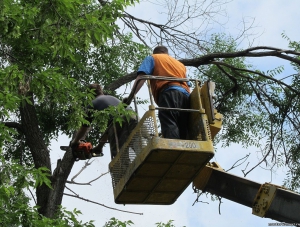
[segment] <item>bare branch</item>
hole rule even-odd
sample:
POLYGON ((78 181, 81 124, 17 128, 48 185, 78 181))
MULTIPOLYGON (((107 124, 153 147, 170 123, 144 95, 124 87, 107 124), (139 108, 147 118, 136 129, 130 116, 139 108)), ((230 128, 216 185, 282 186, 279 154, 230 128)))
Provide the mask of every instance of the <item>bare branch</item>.
POLYGON ((200 192, 200 190, 197 194, 197 197, 192 205, 192 206, 196 205, 194 204, 199 202, 202 203, 210 204, 208 202, 200 201, 199 200, 200 197, 203 193, 204 195, 204 192, 200 192))
POLYGON ((71 182, 74 182, 74 178, 75 180, 83 171, 85 169, 90 165, 91 165, 91 164, 94 160, 91 162, 90 163, 90 158, 89 160, 85 162, 83 167, 82 167, 80 171, 71 178, 71 182))
POLYGON ((246 161, 250 155, 250 153, 248 154, 244 157, 240 159, 239 159, 227 170, 225 171, 227 172, 241 165, 245 162, 246 162, 246 161), (239 162, 242 161, 242 162, 237 165, 235 165, 239 162))
POLYGON ((256 168, 261 164, 266 161, 267 158, 271 151, 271 149, 268 150, 268 151, 264 156, 262 160, 261 160, 249 170, 246 172, 244 171, 246 170, 242 170, 242 171, 244 175, 244 177, 245 177, 256 168))
POLYGON ((35 205, 37 205, 37 203, 36 199, 34 195, 30 189, 29 187, 28 189, 29 191, 33 200, 34 200, 35 205))
MULTIPOLYGON (((109 173, 109 171, 104 173, 103 173, 96 178, 86 183, 78 183, 74 181, 73 182, 73 177, 71 181, 67 181, 67 183, 71 184, 82 185, 91 185, 91 183, 97 180, 103 176, 109 173)), ((83 171, 82 169, 81 172, 83 171)))
POLYGON ((64 193, 64 195, 76 198, 82 200, 86 201, 87 202, 93 203, 104 207, 110 209, 117 211, 128 213, 140 215, 143 215, 143 213, 139 213, 127 211, 114 208, 110 207, 100 203, 93 201, 84 198, 79 196, 80 195, 73 195, 66 193, 64 193))
POLYGON ((238 71, 246 72, 254 74, 256 74, 269 80, 275 82, 280 85, 283 85, 285 87, 289 88, 289 89, 297 94, 300 94, 300 91, 299 91, 295 89, 291 86, 283 82, 281 81, 283 80, 278 80, 270 76, 268 76, 264 74, 257 71, 255 71, 247 69, 243 69, 237 68, 226 63, 222 62, 215 61, 211 61, 211 64, 222 65, 234 70, 235 70, 235 74, 236 73, 241 77, 243 77, 249 80, 251 80, 255 81, 256 80, 251 78, 251 77, 243 75, 243 74, 238 73, 238 71))
POLYGON ((146 19, 139 18, 127 12, 124 13, 121 19, 126 27, 126 28, 131 30, 139 40, 149 47, 160 44, 168 46, 170 51, 171 51, 177 56, 183 53, 189 56, 195 56, 199 55, 199 51, 204 53, 208 51, 203 47, 207 42, 205 39, 209 30, 213 29, 215 24, 221 25, 220 20, 216 20, 215 16, 227 17, 224 7, 228 1, 213 0, 209 1, 204 0, 184 1, 165 0, 163 1, 159 1, 160 8, 163 12, 157 12, 160 14, 160 18, 159 22, 155 22, 151 17, 146 19), (199 37, 204 37, 204 40, 199 40, 199 37))
POLYGON ((67 189, 73 193, 74 195, 79 196, 79 194, 78 194, 68 187, 66 186, 65 185, 66 189, 67 189))
POLYGON ((218 196, 217 197, 219 201, 219 215, 221 215, 221 207, 222 201, 222 197, 218 196))

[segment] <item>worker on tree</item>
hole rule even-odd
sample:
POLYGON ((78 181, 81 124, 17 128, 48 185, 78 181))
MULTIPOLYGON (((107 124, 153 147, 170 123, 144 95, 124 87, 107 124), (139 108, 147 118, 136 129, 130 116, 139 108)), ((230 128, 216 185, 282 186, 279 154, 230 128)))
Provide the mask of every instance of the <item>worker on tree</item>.
MULTIPOLYGON (((122 101, 110 95, 104 95, 101 86, 98 84, 90 84, 88 89, 92 89, 95 93, 95 98, 92 102, 92 106, 88 106, 88 110, 96 110, 100 111, 105 109, 111 106, 117 106, 122 101)), ((136 116, 131 116, 129 121, 127 121, 124 116, 124 121, 121 128, 120 123, 116 123, 116 131, 118 140, 119 148, 121 148, 126 141, 127 137, 137 124, 136 116)), ((97 146, 93 148, 93 153, 102 153, 102 149, 105 144, 108 140, 110 144, 111 154, 113 159, 117 154, 117 144, 115 139, 115 135, 113 127, 110 127, 107 133, 103 136, 102 136, 101 140, 97 146)), ((79 145, 80 141, 88 132, 90 128, 89 125, 83 124, 79 130, 77 131, 76 135, 69 145, 73 148, 79 145)), ((86 120, 91 123, 93 119, 92 115, 92 111, 88 111, 87 114, 88 116, 86 120)), ((125 108, 130 110, 130 107, 125 108)))
MULTIPOLYGON (((168 55, 168 49, 164 46, 157 46, 153 51, 152 55, 145 58, 138 70, 136 80, 134 86, 136 85, 138 79, 144 75, 163 76, 179 78, 186 78, 186 67, 180 62, 168 55)), ((188 85, 186 82, 155 80, 151 80, 150 83, 153 96, 156 103, 159 107, 176 108, 189 109, 189 100, 190 90, 188 85)), ((180 139, 186 139, 188 134, 187 124, 188 126, 188 113, 181 111, 167 111, 159 110, 159 116, 163 138, 180 139)), ((137 85, 136 94, 143 85, 145 80, 141 80, 137 85)))

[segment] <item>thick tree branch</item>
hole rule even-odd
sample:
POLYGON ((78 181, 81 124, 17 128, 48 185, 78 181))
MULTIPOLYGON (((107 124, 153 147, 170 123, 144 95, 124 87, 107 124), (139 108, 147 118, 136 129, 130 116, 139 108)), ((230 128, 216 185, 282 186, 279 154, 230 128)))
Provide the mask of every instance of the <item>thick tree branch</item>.
POLYGON ((131 73, 130 73, 120 78, 119 78, 112 83, 105 87, 104 90, 114 91, 125 84, 130 82, 134 80, 137 76, 137 72, 133 72, 131 73))
MULTIPOLYGON (((198 67, 202 65, 207 65, 211 64, 222 65, 228 67, 237 71, 242 71, 247 72, 254 73, 263 77, 267 79, 271 80, 288 88, 292 91, 298 94, 299 92, 292 87, 281 81, 274 78, 252 70, 246 69, 240 69, 225 63, 221 61, 221 59, 243 57, 264 57, 271 56, 280 58, 300 65, 300 60, 296 57, 289 56, 286 54, 290 54, 296 56, 300 56, 300 52, 295 51, 291 50, 285 50, 277 48, 264 46, 259 46, 257 47, 249 48, 242 51, 233 52, 229 53, 214 53, 205 55, 197 58, 187 59, 180 59, 179 61, 185 65, 185 66, 198 67)), ((112 83, 105 87, 105 90, 113 91, 117 89, 123 85, 130 82, 136 78, 136 72, 132 72, 116 80, 112 83)), ((246 79, 250 77, 245 76, 246 79)))
POLYGON ((286 54, 291 54, 296 56, 300 56, 300 52, 295 51, 291 50, 285 50, 272 47, 263 46, 259 46, 257 47, 249 48, 242 51, 233 52, 227 53, 213 53, 202 56, 197 58, 189 59, 184 59, 180 60, 185 66, 189 66, 198 67, 201 65, 205 65, 209 64, 216 59, 236 58, 237 57, 263 57, 272 56, 284 59, 297 64, 300 65, 300 61, 298 58, 289 56, 286 54), (267 50, 272 50, 270 51, 265 51, 267 50))
POLYGON ((71 149, 64 154, 62 161, 60 158, 57 162, 57 165, 55 170, 53 174, 52 186, 53 188, 48 195, 48 203, 45 216, 49 217, 53 217, 54 216, 58 206, 61 204, 65 187, 66 182, 69 175, 75 162, 71 151, 71 149))
POLYGON ((22 125, 20 123, 14 122, 3 122, 6 127, 17 129, 18 131, 22 131, 22 125))

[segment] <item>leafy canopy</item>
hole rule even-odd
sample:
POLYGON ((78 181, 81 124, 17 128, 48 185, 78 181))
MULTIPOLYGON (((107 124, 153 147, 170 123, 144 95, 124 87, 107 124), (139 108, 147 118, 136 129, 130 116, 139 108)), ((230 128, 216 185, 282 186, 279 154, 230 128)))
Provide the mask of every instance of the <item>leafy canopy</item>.
MULTIPOLYGON (((3 32, 1 36, 0 69, 0 81, 1 85, 0 98, 0 131, 0 147, 7 151, 4 155, 8 158, 12 156, 17 157, 22 146, 23 137, 13 129, 5 126, 4 122, 13 122, 20 123, 20 115, 19 110, 20 106, 28 103, 34 107, 38 117, 38 123, 44 137, 45 142, 49 145, 51 140, 56 138, 61 133, 72 134, 74 129, 78 128, 81 123, 86 123, 85 118, 84 106, 89 105, 94 96, 83 87, 91 83, 99 83, 104 87, 111 83, 128 72, 136 69, 144 56, 148 54, 148 49, 142 45, 134 42, 131 34, 121 35, 116 32, 118 28, 116 21, 121 15, 126 7, 135 2, 127 0, 114 0, 102 5, 98 1, 88 0, 30 1, 26 0, 10 2, 6 0, 1 3, 0 18, 0 27, 3 32)), ((24 160, 29 164, 32 160, 26 154, 24 160)), ((29 153, 29 148, 25 147, 25 154, 29 153)))

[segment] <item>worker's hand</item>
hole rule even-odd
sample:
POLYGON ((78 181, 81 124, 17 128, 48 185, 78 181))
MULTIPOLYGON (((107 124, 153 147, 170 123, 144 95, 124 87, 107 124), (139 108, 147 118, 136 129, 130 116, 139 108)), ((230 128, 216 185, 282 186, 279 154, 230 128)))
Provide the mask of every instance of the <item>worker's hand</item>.
POLYGON ((92 149, 91 152, 92 153, 99 154, 103 154, 103 152, 102 148, 98 148, 96 147, 92 149))
POLYGON ((78 141, 72 140, 69 145, 71 148, 75 148, 79 146, 80 142, 81 141, 78 141))
POLYGON ((100 142, 97 146, 92 149, 92 153, 94 153, 99 154, 103 152, 103 145, 105 144, 100 142))
POLYGON ((126 98, 123 98, 122 102, 128 104, 128 105, 130 104, 126 102, 128 102, 128 97, 124 97, 126 98))

